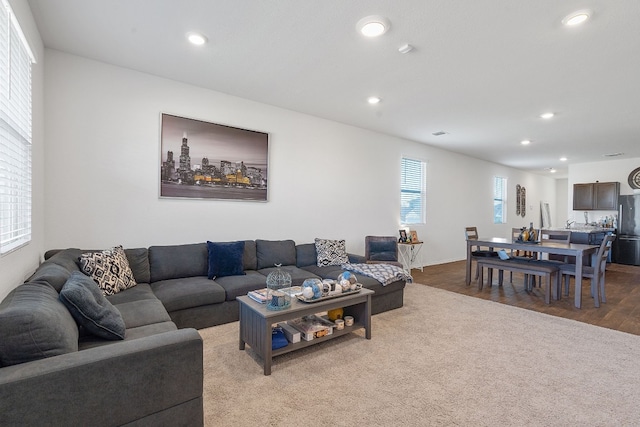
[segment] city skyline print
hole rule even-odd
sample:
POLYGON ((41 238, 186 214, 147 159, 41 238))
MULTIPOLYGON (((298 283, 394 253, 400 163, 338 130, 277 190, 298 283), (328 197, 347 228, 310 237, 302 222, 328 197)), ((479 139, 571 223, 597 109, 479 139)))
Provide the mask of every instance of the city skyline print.
POLYGON ((176 198, 226 200, 267 201, 268 189, 268 155, 269 133, 250 130, 162 113, 161 114, 160 198, 176 198))

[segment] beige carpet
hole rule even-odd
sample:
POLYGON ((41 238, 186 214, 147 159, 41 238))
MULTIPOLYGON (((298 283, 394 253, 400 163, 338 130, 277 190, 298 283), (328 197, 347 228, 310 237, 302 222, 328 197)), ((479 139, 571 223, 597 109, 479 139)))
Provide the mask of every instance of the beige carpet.
POLYGON ((435 425, 478 426, 528 425, 551 426, 609 426, 640 425, 640 337, 569 320, 410 283, 405 290, 405 307, 373 316, 372 340, 366 340, 361 332, 352 334, 275 358, 271 376, 264 376, 255 356, 247 346, 247 351, 238 350, 238 322, 201 330, 204 340, 204 397, 205 425, 210 426, 423 426, 435 425))

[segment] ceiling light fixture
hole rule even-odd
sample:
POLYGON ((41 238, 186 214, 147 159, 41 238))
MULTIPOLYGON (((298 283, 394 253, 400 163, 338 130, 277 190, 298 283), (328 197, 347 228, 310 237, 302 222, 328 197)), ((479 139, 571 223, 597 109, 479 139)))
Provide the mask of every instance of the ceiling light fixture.
POLYGON ((189 41, 191 43, 198 46, 204 45, 207 41, 207 39, 204 35, 197 33, 192 32, 187 34, 187 38, 189 41))
POLYGON ((563 162, 567 161, 569 159, 566 157, 561 157, 559 160, 563 162))
POLYGON ((547 112, 542 114, 539 116, 543 119, 549 119, 554 117, 556 115, 552 112, 547 112))
POLYGON ((367 101, 370 104, 377 104, 381 102, 381 98, 376 96, 372 96, 368 98, 367 101))
POLYGON ((523 145, 528 145, 532 142, 529 140, 522 140, 521 143, 523 145))
POLYGON ((548 171, 551 173, 556 173, 556 169, 552 168, 548 171))
POLYGON ((590 10, 579 10, 568 15, 562 19, 562 24, 566 26, 576 26, 581 24, 587 21, 591 17, 592 13, 590 10))
POLYGON ((367 37, 377 37, 385 33, 389 30, 390 26, 390 22, 385 18, 381 16, 374 16, 376 15, 363 18, 359 20, 356 26, 357 30, 362 34, 367 37))

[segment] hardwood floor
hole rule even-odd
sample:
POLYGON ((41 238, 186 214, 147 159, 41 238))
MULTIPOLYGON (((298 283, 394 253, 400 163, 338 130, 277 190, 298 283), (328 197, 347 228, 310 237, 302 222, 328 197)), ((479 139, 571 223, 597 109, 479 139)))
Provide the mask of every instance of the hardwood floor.
MULTIPOLYGON (((449 263, 425 267, 423 272, 417 269, 411 270, 415 282, 407 286, 426 285, 458 293, 566 318, 633 334, 640 335, 640 267, 617 264, 609 264, 606 273, 606 292, 607 302, 596 308, 590 295, 590 282, 587 278, 583 283, 582 308, 577 310, 574 305, 574 288, 572 279, 569 297, 564 296, 558 301, 552 300, 548 306, 544 301, 544 289, 537 287, 530 294, 524 290, 522 274, 514 274, 512 283, 509 282, 507 273, 502 287, 498 286, 496 276, 492 287, 485 286, 479 291, 475 280, 469 286, 465 286, 465 261, 449 263)), ((475 262, 472 271, 475 275, 475 262)))

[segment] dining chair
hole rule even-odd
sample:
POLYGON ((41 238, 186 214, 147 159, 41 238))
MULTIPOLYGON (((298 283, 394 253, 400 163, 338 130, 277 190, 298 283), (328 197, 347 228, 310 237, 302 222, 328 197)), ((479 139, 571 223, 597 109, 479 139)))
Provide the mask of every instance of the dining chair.
MULTIPOLYGON (((591 279, 591 294, 594 299, 595 306, 599 307, 601 302, 606 302, 605 285, 605 273, 608 256, 611 249, 612 242, 616 239, 616 234, 607 234, 603 240, 598 250, 591 266, 586 265, 582 267, 582 276, 591 279)), ((576 276, 576 264, 563 263, 559 266, 560 272, 564 278, 565 290, 565 295, 569 295, 569 284, 571 276, 576 276)))
MULTIPOLYGON (((472 260, 477 260, 479 258, 494 257, 498 257, 498 253, 495 251, 489 250, 489 248, 483 248, 479 245, 472 248, 471 254, 472 260)), ((465 237, 467 241, 478 240, 479 236, 478 234, 477 227, 473 226, 474 227, 465 227, 465 237)), ((477 280, 479 276, 479 269, 476 261, 476 270, 475 279, 477 280)), ((491 284, 492 273, 492 269, 489 269, 488 273, 489 277, 489 284, 491 284)))
MULTIPOLYGON (((571 234, 571 230, 557 230, 542 229, 540 232, 540 242, 550 241, 564 243, 570 243, 571 234)), ((569 257, 564 255, 549 254, 547 259, 553 261, 559 261, 567 264, 569 257)))

